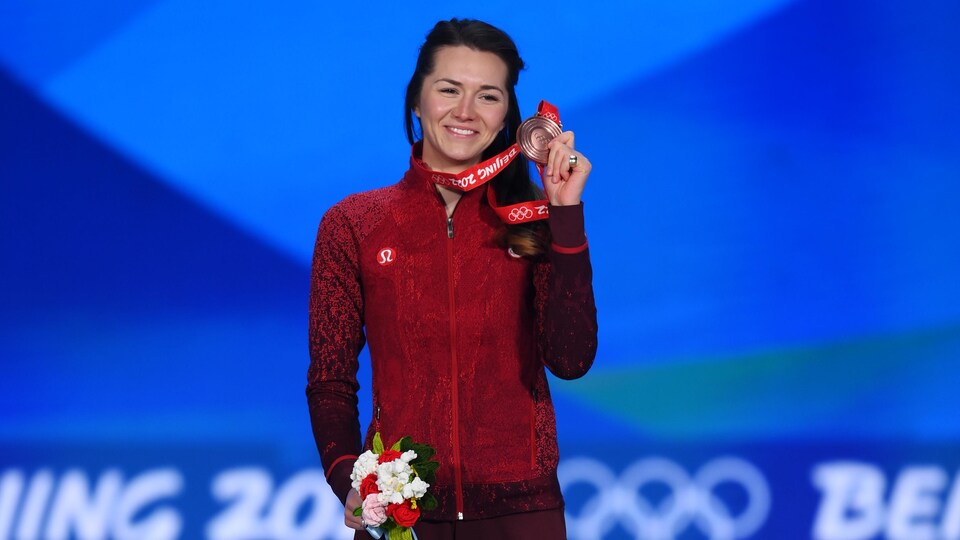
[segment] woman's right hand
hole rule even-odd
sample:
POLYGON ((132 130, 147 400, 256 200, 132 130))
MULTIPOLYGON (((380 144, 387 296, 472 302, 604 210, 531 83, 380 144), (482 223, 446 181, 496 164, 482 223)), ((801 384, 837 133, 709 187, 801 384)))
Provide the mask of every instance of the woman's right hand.
POLYGON ((354 516, 353 513, 356 508, 360 506, 362 502, 359 493, 354 489, 350 489, 345 502, 344 517, 345 515, 345 525, 351 529, 360 530, 365 530, 365 524, 363 523, 362 516, 354 516))

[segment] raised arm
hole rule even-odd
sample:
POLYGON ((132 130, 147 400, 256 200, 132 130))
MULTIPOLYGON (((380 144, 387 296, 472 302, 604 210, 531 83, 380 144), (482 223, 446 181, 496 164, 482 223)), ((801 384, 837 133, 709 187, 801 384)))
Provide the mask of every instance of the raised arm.
POLYGON ((583 376, 592 365, 597 350, 597 318, 592 283, 592 271, 584 228, 582 203, 574 206, 551 206, 549 220, 553 241, 544 260, 539 262, 534 272, 535 296, 539 350, 542 361, 554 375, 564 379, 573 379, 583 376))

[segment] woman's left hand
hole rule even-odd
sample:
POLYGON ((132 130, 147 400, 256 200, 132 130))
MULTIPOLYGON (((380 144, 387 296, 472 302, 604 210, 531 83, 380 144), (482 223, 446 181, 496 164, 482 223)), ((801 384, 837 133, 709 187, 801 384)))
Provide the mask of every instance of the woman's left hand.
POLYGON ((551 204, 557 206, 578 205, 581 201, 581 196, 592 167, 588 159, 581 153, 574 149, 574 134, 571 130, 561 133, 548 144, 549 154, 547 163, 544 167, 544 185, 547 196, 551 204), (571 156, 576 156, 576 165, 570 166, 571 156))

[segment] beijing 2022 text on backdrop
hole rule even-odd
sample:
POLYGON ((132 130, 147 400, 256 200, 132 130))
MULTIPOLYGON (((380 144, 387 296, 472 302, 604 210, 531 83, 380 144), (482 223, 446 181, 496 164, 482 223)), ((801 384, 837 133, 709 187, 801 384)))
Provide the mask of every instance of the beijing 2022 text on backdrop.
MULTIPOLYGON (((596 366, 583 380, 552 381, 561 441, 561 469, 570 539, 960 540, 960 153, 960 3, 954 1, 766 0, 583 3, 451 2, 441 4, 149 0, 65 2, 0 0, 0 540, 348 539, 339 505, 322 478, 304 400, 309 265, 317 223, 328 206, 350 193, 394 183, 405 171, 409 150, 402 131, 403 92, 423 36, 436 20, 456 16, 484 18, 514 35, 528 64, 518 90, 523 114, 530 115, 541 98, 555 103, 595 167, 585 197, 601 332, 596 366)), ((361 416, 370 418, 369 370, 362 368, 361 416)))

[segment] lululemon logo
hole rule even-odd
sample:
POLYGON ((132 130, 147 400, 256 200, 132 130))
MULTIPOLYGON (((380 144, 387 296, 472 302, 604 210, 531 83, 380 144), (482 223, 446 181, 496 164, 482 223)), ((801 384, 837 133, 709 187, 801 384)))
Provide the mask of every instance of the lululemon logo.
POLYGON ((385 266, 391 264, 395 261, 395 251, 391 248, 384 248, 378 253, 377 260, 380 265, 385 266))

